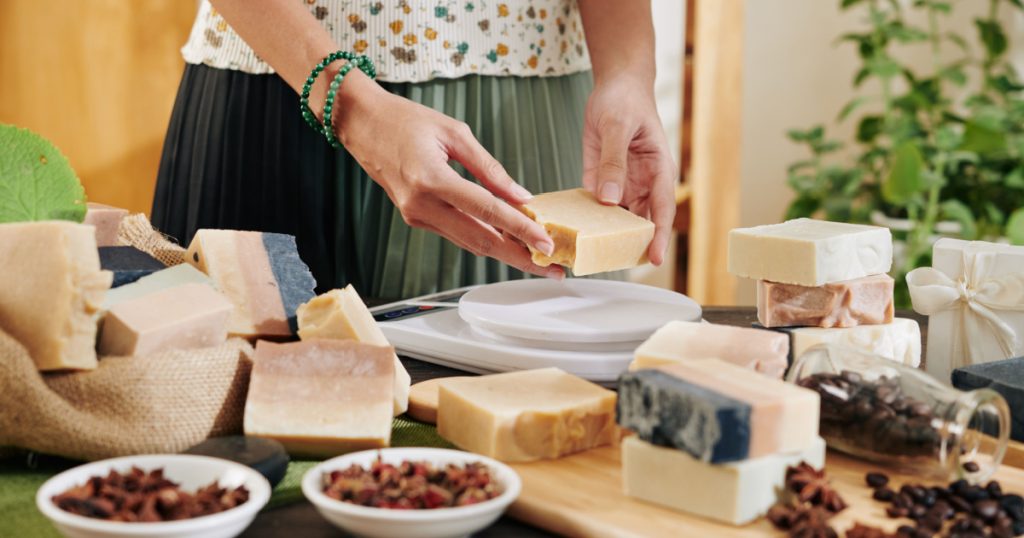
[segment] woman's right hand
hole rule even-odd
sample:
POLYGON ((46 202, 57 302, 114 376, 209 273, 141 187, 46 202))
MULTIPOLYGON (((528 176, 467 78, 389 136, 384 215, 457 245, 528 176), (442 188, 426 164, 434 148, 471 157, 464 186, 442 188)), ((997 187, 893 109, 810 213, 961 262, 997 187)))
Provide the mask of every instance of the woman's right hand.
POLYGON ((549 255, 555 246, 543 227, 510 205, 528 202, 532 195, 512 179, 497 160, 486 151, 474 137, 468 125, 427 107, 387 92, 356 69, 344 77, 334 108, 334 122, 340 141, 368 174, 383 188, 409 225, 436 233, 474 254, 492 257, 522 271, 545 277, 562 278, 565 272, 558 266, 542 267, 533 263, 525 243, 549 255), (458 175, 448 161, 458 161, 483 187, 458 175))

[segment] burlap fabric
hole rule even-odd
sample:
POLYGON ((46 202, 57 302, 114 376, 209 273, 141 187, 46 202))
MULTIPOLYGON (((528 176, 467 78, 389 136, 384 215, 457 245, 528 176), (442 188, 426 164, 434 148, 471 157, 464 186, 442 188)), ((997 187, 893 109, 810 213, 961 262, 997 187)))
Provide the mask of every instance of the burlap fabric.
POLYGON ((180 246, 153 228, 147 217, 143 214, 133 214, 124 218, 119 228, 118 237, 121 244, 131 246, 148 253, 168 266, 178 265, 184 262, 185 249, 180 246))

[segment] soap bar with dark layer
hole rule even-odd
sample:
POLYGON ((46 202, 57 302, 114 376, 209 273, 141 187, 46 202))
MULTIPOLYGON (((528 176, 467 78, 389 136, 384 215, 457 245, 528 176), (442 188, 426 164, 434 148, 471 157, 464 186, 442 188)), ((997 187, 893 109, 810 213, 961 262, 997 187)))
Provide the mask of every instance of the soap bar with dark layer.
POLYGON ((276 486, 285 476, 290 459, 283 445, 277 440, 247 436, 237 435, 210 438, 188 449, 183 453, 207 456, 225 459, 246 465, 256 470, 270 482, 271 487, 276 486))
POLYGON ((98 247, 101 269, 113 272, 113 282, 111 287, 115 288, 127 284, 135 282, 141 278, 166 268, 163 263, 146 253, 133 247, 125 246, 111 246, 107 247, 98 247))
POLYGON ((985 363, 974 364, 955 369, 952 373, 951 380, 954 387, 963 390, 972 390, 984 388, 989 388, 1001 394, 1006 401, 1010 409, 1011 419, 1011 438, 1018 441, 1024 441, 1024 357, 1015 358, 985 363))

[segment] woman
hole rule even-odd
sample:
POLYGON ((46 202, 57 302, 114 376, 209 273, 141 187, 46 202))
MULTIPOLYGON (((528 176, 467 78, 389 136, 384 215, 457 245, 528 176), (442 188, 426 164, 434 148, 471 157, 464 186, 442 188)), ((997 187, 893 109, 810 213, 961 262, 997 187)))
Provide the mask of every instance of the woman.
MULTIPOLYGON (((153 210, 155 226, 184 242, 204 226, 293 233, 322 290, 351 283, 365 296, 377 299, 407 297, 465 285, 522 277, 521 272, 561 279, 561 268, 534 266, 525 244, 548 252, 554 247, 543 229, 514 208, 538 193, 586 185, 605 204, 619 204, 656 222, 648 257, 657 265, 663 261, 674 213, 673 186, 676 175, 653 99, 654 45, 650 7, 647 3, 588 0, 438 0, 204 0, 183 55, 187 63, 165 142, 153 210), (333 126, 345 150, 335 150, 303 121, 297 96, 315 64, 338 49, 368 56, 376 65, 376 81, 354 68, 342 80, 332 112, 333 126)), ((329 85, 345 60, 330 63, 311 88, 309 106, 321 116, 329 85)))

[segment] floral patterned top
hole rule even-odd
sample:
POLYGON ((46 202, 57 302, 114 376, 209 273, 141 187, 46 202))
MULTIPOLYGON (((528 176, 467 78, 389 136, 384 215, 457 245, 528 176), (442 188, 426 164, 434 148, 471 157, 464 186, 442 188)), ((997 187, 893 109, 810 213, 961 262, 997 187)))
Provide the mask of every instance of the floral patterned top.
MULTIPOLYGON (((456 78, 467 74, 533 76, 556 76, 587 70, 590 66, 577 0, 293 0, 304 2, 342 49, 368 55, 375 63, 379 80, 393 82, 416 82, 439 78, 456 78)), ((256 55, 206 0, 202 0, 189 40, 182 50, 185 62, 257 74, 273 73, 273 69, 256 55)))

